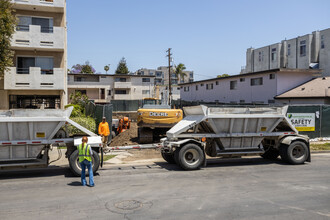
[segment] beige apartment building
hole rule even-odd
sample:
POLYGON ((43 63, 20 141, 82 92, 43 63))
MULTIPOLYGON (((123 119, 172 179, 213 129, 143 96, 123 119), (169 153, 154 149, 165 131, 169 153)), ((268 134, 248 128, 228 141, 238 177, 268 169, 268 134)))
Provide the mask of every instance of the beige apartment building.
POLYGON ((110 74, 79 74, 69 73, 68 76, 68 93, 67 93, 69 102, 70 95, 78 91, 88 96, 89 100, 93 100, 95 103, 100 104, 110 103, 113 100, 141 100, 144 98, 155 98, 155 87, 154 82, 155 76, 126 75, 110 74))
POLYGON ((19 108, 63 108, 67 101, 67 38, 66 15, 66 0, 12 0, 15 15, 18 19, 18 24, 12 39, 12 48, 14 51, 14 66, 4 73, 4 79, 0 80, 0 109, 19 108))

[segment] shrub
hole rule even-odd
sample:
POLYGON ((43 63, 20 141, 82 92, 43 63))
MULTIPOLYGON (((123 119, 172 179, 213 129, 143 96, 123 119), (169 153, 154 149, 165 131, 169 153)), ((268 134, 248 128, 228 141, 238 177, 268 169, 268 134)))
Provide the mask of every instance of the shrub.
MULTIPOLYGON (((79 124, 85 128, 93 132, 97 131, 96 130, 96 123, 94 119, 90 117, 71 117, 71 121, 72 120, 79 124)), ((68 131, 70 136, 75 135, 83 135, 84 133, 77 128, 71 125, 68 125, 68 131)))
POLYGON ((67 108, 73 106, 74 108, 70 116, 70 118, 78 117, 82 117, 85 116, 83 112, 84 112, 84 108, 80 105, 76 104, 68 104, 70 105, 66 105, 65 108, 67 108))

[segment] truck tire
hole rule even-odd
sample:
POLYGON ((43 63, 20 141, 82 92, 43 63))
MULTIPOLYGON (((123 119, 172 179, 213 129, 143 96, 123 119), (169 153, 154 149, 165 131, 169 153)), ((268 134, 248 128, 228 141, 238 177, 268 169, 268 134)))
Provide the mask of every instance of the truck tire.
POLYGON ((278 149, 270 148, 268 148, 265 152, 265 153, 260 156, 264 158, 264 159, 268 159, 273 160, 277 159, 280 154, 278 149))
POLYGON ((282 160, 283 160, 288 163, 296 165, 299 164, 303 164, 307 159, 309 154, 309 150, 307 146, 304 142, 300 141, 297 141, 293 142, 289 145, 281 145, 280 148, 280 153, 282 160))
POLYGON ((146 128, 138 128, 138 141, 140 144, 144 144, 153 143, 153 133, 152 129, 146 128))
POLYGON ((189 143, 181 147, 181 148, 177 153, 177 162, 179 166, 186 170, 195 170, 200 168, 203 164, 205 157, 203 150, 197 145, 195 144, 189 143))
POLYGON ((170 164, 175 164, 176 163, 174 158, 174 154, 170 154, 162 152, 161 153, 161 154, 164 160, 166 161, 170 164))
MULTIPOLYGON (((81 176, 81 168, 78 157, 78 150, 76 150, 70 155, 69 160, 69 165, 71 170, 75 176, 81 176)), ((100 165, 100 159, 98 153, 93 150, 92 160, 93 166, 92 164, 93 171, 94 175, 98 169, 100 165)), ((86 172, 86 176, 88 176, 88 172, 86 172)))
POLYGON ((111 131, 111 138, 112 140, 115 136, 116 138, 116 134, 115 131, 111 131))

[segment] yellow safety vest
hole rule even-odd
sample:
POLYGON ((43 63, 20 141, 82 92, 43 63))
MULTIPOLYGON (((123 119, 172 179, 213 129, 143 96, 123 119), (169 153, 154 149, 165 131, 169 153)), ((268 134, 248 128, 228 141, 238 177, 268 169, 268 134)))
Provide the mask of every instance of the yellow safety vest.
POLYGON ((89 161, 92 161, 90 153, 90 145, 85 144, 83 147, 81 143, 78 147, 78 153, 79 161, 80 163, 84 161, 85 159, 89 161))

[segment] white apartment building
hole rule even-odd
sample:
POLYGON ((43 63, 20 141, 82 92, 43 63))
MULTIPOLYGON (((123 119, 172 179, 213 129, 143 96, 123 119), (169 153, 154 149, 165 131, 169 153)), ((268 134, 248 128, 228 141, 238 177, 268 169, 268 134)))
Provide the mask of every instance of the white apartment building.
POLYGON ((255 49, 251 48, 247 49, 246 56, 246 66, 242 68, 241 74, 270 70, 279 68, 298 69, 321 69, 323 76, 330 76, 330 28, 320 31, 315 31, 310 34, 308 34, 287 40, 283 40, 279 43, 274 44, 255 49))
POLYGON ((180 84, 181 87, 180 92, 181 100, 186 101, 210 102, 232 104, 264 104, 281 103, 281 99, 275 99, 275 97, 314 78, 320 76, 319 70, 307 69, 276 69, 274 70, 270 70, 244 74, 235 75, 226 77, 209 79, 208 80, 196 81, 189 83, 180 84))
MULTIPOLYGON (((138 75, 150 75, 155 76, 155 84, 158 85, 168 85, 169 83, 169 74, 168 67, 166 66, 161 66, 156 69, 150 69, 142 68, 138 70, 133 74, 138 75)), ((192 82, 194 78, 194 74, 193 71, 182 71, 186 74, 183 80, 179 77, 177 77, 171 70, 171 79, 172 85, 178 85, 179 83, 183 83, 192 82)))
POLYGON ((86 94, 90 100, 94 100, 95 103, 102 104, 109 103, 113 100, 141 100, 144 98, 151 98, 155 97, 155 89, 154 82, 155 76, 147 76, 119 74, 79 74, 69 73, 68 76, 68 101, 71 94, 79 90, 82 94, 86 94))
POLYGON ((12 0, 15 15, 18 19, 18 24, 12 39, 11 47, 14 51, 14 66, 4 73, 4 79, 0 79, 0 109, 19 108, 63 108, 67 101, 67 97, 66 93, 67 89, 66 75, 67 69, 67 38, 66 15, 66 0, 12 0))

